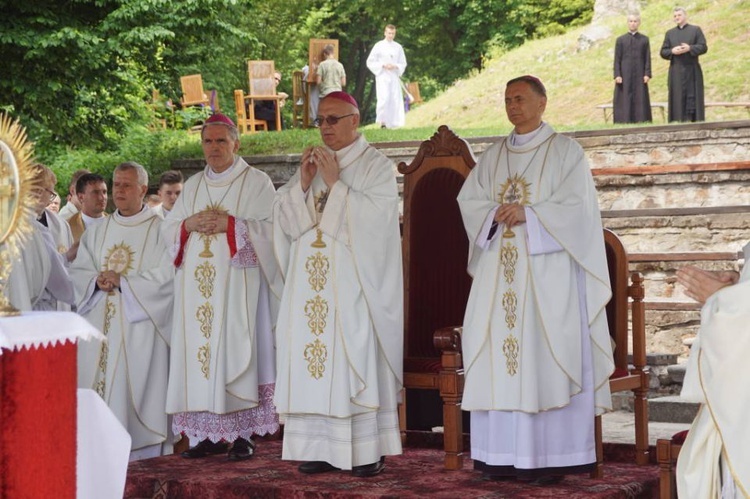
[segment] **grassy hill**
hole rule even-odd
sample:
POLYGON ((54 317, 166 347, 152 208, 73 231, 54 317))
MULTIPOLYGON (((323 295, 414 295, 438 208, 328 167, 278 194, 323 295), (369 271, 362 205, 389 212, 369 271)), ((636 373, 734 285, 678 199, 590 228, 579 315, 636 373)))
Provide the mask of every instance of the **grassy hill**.
MULTIPOLYGON (((481 73, 457 82, 444 93, 407 113, 407 128, 434 127, 440 124, 448 124, 460 134, 473 135, 472 129, 491 130, 504 134, 512 128, 506 118, 503 104, 505 83, 516 75, 531 74, 540 77, 548 89, 548 103, 544 119, 561 130, 611 128, 611 124, 605 126, 602 111, 595 105, 611 102, 614 84, 612 71, 615 38, 627 31, 626 19, 624 15, 601 20, 597 25, 609 29, 610 35, 586 50, 578 50, 578 38, 587 28, 572 30, 564 35, 529 42, 514 50, 492 56, 481 73)), ((701 27, 707 39, 708 51, 701 59, 704 76, 706 101, 750 101, 750 31, 747 26, 750 4, 749 0, 693 0, 685 3, 690 23, 701 27)), ((658 56, 665 32, 674 26, 672 19, 673 0, 645 1, 641 12, 642 23, 639 31, 650 37, 653 77, 649 85, 651 101, 667 101, 667 61, 658 56)), ((750 118, 746 109, 708 108, 705 116, 708 121, 750 118)), ((661 116, 654 113, 655 124, 661 124, 661 116)))

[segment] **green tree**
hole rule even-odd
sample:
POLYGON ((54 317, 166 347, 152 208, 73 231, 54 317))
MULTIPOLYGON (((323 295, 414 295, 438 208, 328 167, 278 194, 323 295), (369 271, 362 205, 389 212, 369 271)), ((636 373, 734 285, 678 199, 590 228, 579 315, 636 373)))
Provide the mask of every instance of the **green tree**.
POLYGON ((249 2, 239 0, 73 0, 66 2, 36 0, 32 2, 0 1, 3 15, 0 19, 0 49, 4 70, 0 80, 0 107, 10 110, 26 124, 31 135, 38 143, 104 147, 116 142, 129 123, 148 121, 148 100, 154 87, 164 91, 166 95, 177 95, 179 75, 191 72, 205 72, 208 85, 230 82, 237 71, 227 69, 233 65, 240 68, 242 55, 258 43, 250 33, 237 27, 235 21, 245 15, 249 2))

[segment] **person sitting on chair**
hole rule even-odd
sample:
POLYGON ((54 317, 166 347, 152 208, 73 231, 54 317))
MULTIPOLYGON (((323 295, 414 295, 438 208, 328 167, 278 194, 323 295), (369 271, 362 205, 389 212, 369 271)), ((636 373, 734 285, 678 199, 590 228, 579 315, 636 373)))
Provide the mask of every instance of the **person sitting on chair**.
MULTIPOLYGON (((256 100, 254 107, 255 119, 265 120, 269 131, 276 131, 276 110, 277 100, 256 100)), ((283 92, 279 92, 276 94, 282 97, 278 102, 280 108, 284 106, 288 94, 283 92)), ((277 70, 274 74, 274 88, 278 86, 281 80, 281 74, 277 70)), ((283 120, 279 114, 280 121, 280 128, 283 128, 283 120)))

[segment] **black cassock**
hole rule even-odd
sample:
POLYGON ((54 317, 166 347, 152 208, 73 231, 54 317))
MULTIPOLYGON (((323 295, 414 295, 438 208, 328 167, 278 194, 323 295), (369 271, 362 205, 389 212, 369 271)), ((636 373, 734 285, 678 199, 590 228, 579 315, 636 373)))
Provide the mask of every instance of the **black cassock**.
POLYGON ((699 56, 707 52, 707 43, 700 27, 687 24, 681 28, 676 27, 667 31, 660 53, 661 57, 670 61, 668 80, 669 100, 669 121, 705 121, 704 88, 702 71, 699 62, 699 56), (671 54, 671 48, 686 42, 690 47, 690 52, 678 55, 671 54))
POLYGON ((649 95, 648 85, 643 82, 644 75, 651 78, 651 62, 649 38, 639 33, 632 34, 628 33, 617 38, 615 47, 614 68, 614 77, 621 77, 623 82, 615 85, 613 104, 614 123, 627 123, 648 122, 652 121, 652 116, 649 95))

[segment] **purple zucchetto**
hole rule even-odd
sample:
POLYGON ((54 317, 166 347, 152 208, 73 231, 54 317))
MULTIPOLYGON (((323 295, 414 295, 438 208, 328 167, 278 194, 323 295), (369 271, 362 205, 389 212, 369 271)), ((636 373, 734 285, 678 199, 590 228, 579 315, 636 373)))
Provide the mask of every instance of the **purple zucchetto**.
POLYGON ((345 92, 341 91, 335 91, 326 95, 322 100, 326 99, 331 98, 337 99, 345 102, 353 106, 358 109, 358 105, 355 99, 349 94, 345 92))

